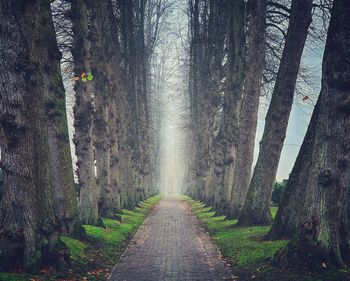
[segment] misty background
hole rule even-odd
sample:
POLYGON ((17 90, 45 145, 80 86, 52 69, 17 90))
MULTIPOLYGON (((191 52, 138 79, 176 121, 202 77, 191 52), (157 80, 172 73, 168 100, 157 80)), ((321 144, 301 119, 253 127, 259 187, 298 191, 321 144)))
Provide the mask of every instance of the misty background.
MULTIPOLYGON (((161 133, 160 146, 160 179, 158 185, 161 193, 181 193, 188 161, 187 157, 192 146, 188 143, 188 129, 189 107, 186 93, 188 84, 187 79, 188 70, 187 65, 187 57, 189 45, 188 39, 188 29, 187 0, 173 1, 167 16, 162 24, 162 29, 153 54, 154 62, 152 66, 152 78, 153 92, 157 91, 157 102, 161 109, 158 115, 161 133)), ((321 73, 324 44, 308 38, 302 60, 302 67, 308 69, 308 83, 300 82, 298 94, 295 95, 287 132, 276 177, 277 181, 288 179, 306 132, 314 106, 320 91, 321 83, 321 73), (303 101, 304 96, 309 98, 303 101)), ((69 131, 74 168, 76 172, 76 162, 75 149, 72 139, 74 134, 73 119, 73 108, 75 101, 73 86, 74 86, 73 75, 67 68, 67 64, 62 62, 62 70, 67 96, 66 100, 67 106, 69 131)), ((272 91, 266 90, 260 100, 258 125, 256 134, 253 169, 259 152, 259 143, 263 134, 265 119, 272 91)), ((77 176, 75 172, 75 179, 77 182, 77 176)))

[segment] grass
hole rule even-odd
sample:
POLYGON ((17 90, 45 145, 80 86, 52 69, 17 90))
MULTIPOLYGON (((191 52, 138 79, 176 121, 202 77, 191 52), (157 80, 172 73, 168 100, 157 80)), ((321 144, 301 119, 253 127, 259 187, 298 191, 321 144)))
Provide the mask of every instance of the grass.
MULTIPOLYGON (((63 280, 104 280, 113 266, 118 260, 125 248, 128 241, 141 226, 149 212, 160 200, 162 196, 158 195, 139 203, 139 206, 133 210, 123 210, 121 216, 121 222, 115 220, 102 218, 103 226, 83 225, 87 236, 84 241, 75 239, 67 236, 61 236, 60 239, 67 247, 70 253, 71 267, 69 270, 69 278, 63 280)), ((44 280, 46 281, 57 280, 60 278, 55 273, 45 274, 45 268, 44 267, 39 275, 32 275, 18 272, 14 273, 0 273, 0 281, 20 281, 31 280, 40 281, 44 280)), ((49 271, 46 267, 46 272, 49 271)))
MULTIPOLYGON (((195 201, 185 196, 180 198, 191 205, 193 211, 196 215, 204 224, 211 234, 213 238, 223 255, 228 258, 233 265, 237 268, 244 268, 254 266, 268 259, 271 259, 278 250, 285 246, 288 242, 287 240, 269 241, 262 241, 262 237, 268 232, 269 227, 234 227, 238 220, 226 220, 225 216, 215 216, 215 213, 211 207, 207 207, 202 203, 198 201, 195 201)), ((271 210, 274 216, 278 208, 275 208, 271 210)))
POLYGON ((270 209, 273 220, 274 219, 276 215, 278 207, 271 207, 270 209))
MULTIPOLYGON (((236 280, 259 280, 282 281, 313 281, 350 280, 350 272, 347 268, 342 270, 336 269, 332 269, 322 272, 299 271, 294 269, 284 269, 275 267, 271 265, 271 261, 276 253, 287 245, 289 240, 265 241, 261 238, 268 232, 270 226, 256 227, 236 227, 237 220, 226 220, 225 216, 216 216, 211 207, 206 207, 204 203, 193 200, 186 196, 179 197, 191 206, 192 210, 208 230, 219 249, 225 258, 232 264, 234 274, 240 277, 236 280)), ((273 219, 276 215, 277 207, 271 207, 271 212, 273 219)))

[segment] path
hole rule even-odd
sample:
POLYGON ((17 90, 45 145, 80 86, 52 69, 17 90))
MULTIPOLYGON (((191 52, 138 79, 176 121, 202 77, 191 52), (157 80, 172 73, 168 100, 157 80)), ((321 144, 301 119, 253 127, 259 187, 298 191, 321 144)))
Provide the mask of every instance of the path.
POLYGON ((158 204, 148 217, 143 225, 136 234, 118 263, 113 270, 112 274, 108 280, 120 281, 201 281, 232 280, 230 270, 220 258, 217 249, 212 242, 210 237, 203 228, 199 221, 191 211, 189 206, 175 197, 166 197, 158 204))

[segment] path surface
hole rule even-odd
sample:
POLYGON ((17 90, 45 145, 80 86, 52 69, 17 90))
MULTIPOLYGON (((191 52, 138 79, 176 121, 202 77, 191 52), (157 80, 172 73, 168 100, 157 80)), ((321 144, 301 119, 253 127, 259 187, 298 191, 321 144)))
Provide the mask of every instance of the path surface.
POLYGON ((220 258, 217 249, 212 242, 210 237, 203 228, 199 221, 191 211, 188 205, 176 198, 172 197, 166 197, 159 203, 147 218, 142 226, 136 234, 110 276, 108 280, 119 281, 183 281, 232 280, 230 270, 220 258))

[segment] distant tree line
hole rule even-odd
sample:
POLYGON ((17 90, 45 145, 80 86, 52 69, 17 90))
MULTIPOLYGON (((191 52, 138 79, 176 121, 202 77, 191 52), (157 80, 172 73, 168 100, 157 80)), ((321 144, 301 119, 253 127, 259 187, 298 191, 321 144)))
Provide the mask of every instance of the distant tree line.
POLYGON ((136 206, 138 202, 158 192, 157 182, 158 168, 157 144, 153 140, 157 138, 156 122, 150 113, 153 97, 150 93, 152 89, 151 69, 152 55, 161 31, 160 25, 172 3, 166 0, 95 1, 85 0, 58 1, 40 0, 1 1, 0 8, 0 135, 2 183, 0 191, 0 271, 22 265, 25 269, 34 269, 44 262, 60 261, 58 249, 59 235, 83 236, 82 224, 101 224, 101 217, 116 218, 123 208, 136 206), (77 163, 77 183, 75 187, 66 113, 66 94, 62 79, 62 75, 68 84, 73 82, 75 98, 74 113, 74 140, 77 163), (60 69, 62 54, 66 69, 60 69))
POLYGON ((322 87, 304 140, 281 199, 276 217, 267 238, 272 239, 288 238, 293 240, 280 259, 293 257, 288 251, 299 250, 322 249, 322 255, 317 257, 343 268, 350 253, 347 218, 347 188, 350 181, 350 102, 350 64, 348 52, 350 45, 350 22, 345 18, 350 11, 349 1, 343 0, 326 1, 306 0, 278 1, 256 0, 234 0, 226 1, 204 0, 188 0, 189 23, 188 80, 188 95, 190 112, 191 150, 188 175, 185 184, 187 193, 194 198, 201 200, 214 207, 217 212, 229 218, 237 218, 239 226, 270 225, 272 221, 270 210, 271 196, 288 124, 289 117, 295 95, 302 95, 304 101, 310 97, 303 93, 303 87, 297 87, 301 76, 306 83, 308 78, 301 66, 302 56, 307 38, 321 43, 326 38, 322 69, 322 87), (267 91, 271 95, 256 165, 252 168, 260 96, 267 91))

